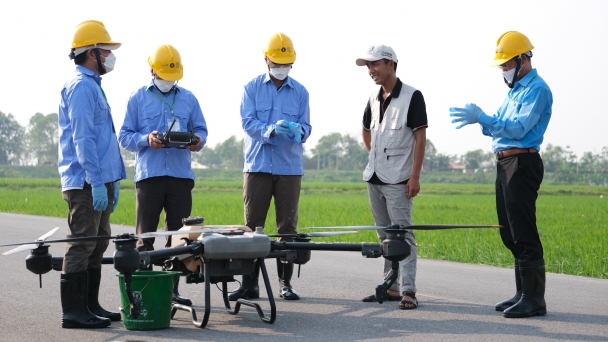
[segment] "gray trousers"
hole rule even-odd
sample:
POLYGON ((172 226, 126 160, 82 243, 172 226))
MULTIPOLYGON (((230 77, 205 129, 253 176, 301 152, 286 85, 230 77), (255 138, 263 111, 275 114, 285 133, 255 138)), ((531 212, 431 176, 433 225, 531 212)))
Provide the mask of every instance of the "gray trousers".
MULTIPOLYGON (((412 198, 407 198, 405 184, 385 185, 379 185, 368 183, 368 192, 370 204, 375 225, 380 226, 387 226, 395 224, 408 226, 412 225, 411 217, 412 213, 412 198)), ((411 254, 405 259, 399 262, 399 274, 396 281, 392 285, 390 289, 402 293, 407 290, 416 293, 415 279, 417 267, 417 250, 414 233, 410 230, 405 233, 405 240, 411 244, 411 254)), ((384 275, 386 276, 391 270, 392 261, 384 259, 384 275)), ((378 237, 382 242, 386 237, 386 233, 382 230, 377 230, 378 237)))
MULTIPOLYGON (((84 188, 64 191, 62 194, 63 199, 67 202, 69 210, 68 219, 68 224, 69 228, 66 237, 69 238, 76 237, 111 236, 110 217, 114 201, 113 196, 113 191, 114 183, 105 183, 108 199, 108 205, 105 211, 94 211, 93 204, 92 190, 90 184, 85 183, 84 188)), ((100 269, 103 255, 109 244, 109 240, 101 240, 103 241, 79 242, 67 242, 63 263, 63 273, 73 273, 86 271, 88 269, 100 269)))
MULTIPOLYGON (((301 185, 301 176, 280 176, 267 173, 244 173, 243 195, 244 199, 244 207, 245 225, 254 230, 258 226, 264 226, 272 198, 274 197, 275 210, 276 214, 276 225, 279 234, 296 234, 297 223, 298 219, 298 207, 301 185)), ((282 241, 293 241, 289 238, 278 238, 282 241)))

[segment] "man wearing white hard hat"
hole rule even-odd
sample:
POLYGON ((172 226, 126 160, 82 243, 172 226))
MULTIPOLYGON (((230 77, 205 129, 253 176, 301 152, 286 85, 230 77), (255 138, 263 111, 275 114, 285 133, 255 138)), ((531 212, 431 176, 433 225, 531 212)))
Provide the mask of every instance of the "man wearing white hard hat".
MULTIPOLYGON (((65 84, 62 90, 58 117, 59 145, 58 167, 61 178, 63 199, 68 203, 69 212, 67 237, 111 236, 110 216, 116 207, 119 195, 119 181, 126 178, 125 168, 116 138, 110 106, 101 85, 101 76, 112 71, 116 60, 112 51, 122 46, 111 39, 103 23, 91 20, 79 24, 73 37, 70 57, 76 65, 75 76, 65 84)), ((103 255, 109 244, 109 239, 95 242, 68 242, 63 262, 61 278, 62 328, 100 328, 109 326, 111 321, 120 321, 120 313, 106 311, 99 305, 98 300, 103 255)))
MULTIPOLYGON (((367 66, 369 75, 376 84, 381 86, 379 90, 373 92, 367 102, 363 117, 362 139, 369 154, 367 167, 363 173, 363 179, 367 182, 370 205, 376 226, 400 225, 412 226, 412 200, 420 191, 420 178, 426 143, 427 118, 425 101, 420 91, 402 82, 396 75, 398 59, 394 50, 388 45, 375 45, 370 47, 364 56, 356 60, 357 66, 367 66)), ((389 300, 400 301, 399 308, 405 310, 418 308, 415 280, 416 276, 417 250, 413 231, 407 230, 404 238, 411 246, 411 253, 407 258, 399 262, 399 275, 388 291, 389 300)), ((384 268, 385 277, 391 270, 392 262, 385 259, 384 268)), ((378 300, 374 294, 364 297, 363 302, 374 302, 378 300)), ((385 230, 376 230, 380 241, 386 238, 385 230)))

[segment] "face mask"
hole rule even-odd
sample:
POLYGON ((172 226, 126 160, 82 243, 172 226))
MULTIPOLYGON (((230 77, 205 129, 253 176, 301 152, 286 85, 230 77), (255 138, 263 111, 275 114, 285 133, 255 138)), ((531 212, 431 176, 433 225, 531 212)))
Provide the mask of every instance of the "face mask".
POLYGON ((175 84, 175 82, 173 81, 169 81, 158 79, 154 79, 154 82, 157 87, 161 92, 166 93, 168 92, 172 89, 175 84))
POLYGON ((279 80, 284 80, 287 76, 291 69, 290 67, 288 68, 270 68, 270 74, 274 77, 279 80))
POLYGON ((512 68, 511 70, 507 71, 503 71, 502 74, 505 80, 506 79, 510 84, 513 80, 515 75, 515 72, 516 68, 512 68))
POLYGON ((106 58, 105 56, 105 61, 103 64, 106 71, 106 73, 108 73, 115 69, 114 68, 116 60, 116 56, 111 52, 110 53, 106 58))

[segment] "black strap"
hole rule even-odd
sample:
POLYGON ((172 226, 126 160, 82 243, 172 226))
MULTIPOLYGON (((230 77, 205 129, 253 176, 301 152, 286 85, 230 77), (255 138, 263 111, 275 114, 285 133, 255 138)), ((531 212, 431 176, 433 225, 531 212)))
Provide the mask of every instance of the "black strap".
POLYGON ((102 75, 106 74, 106 71, 101 62, 101 57, 98 48, 94 48, 93 50, 96 56, 97 61, 98 69, 99 74, 102 75))

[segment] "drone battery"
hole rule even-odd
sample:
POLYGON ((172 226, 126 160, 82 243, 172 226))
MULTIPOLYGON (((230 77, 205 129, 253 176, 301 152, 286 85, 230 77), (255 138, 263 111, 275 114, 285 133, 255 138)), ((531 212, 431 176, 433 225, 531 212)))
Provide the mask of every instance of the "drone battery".
POLYGON ((202 237, 204 247, 203 258, 211 260, 240 259, 253 259, 265 257, 270 251, 270 241, 269 237, 263 234, 249 233, 247 232, 241 235, 232 235, 228 236, 215 233, 204 233, 202 237))

